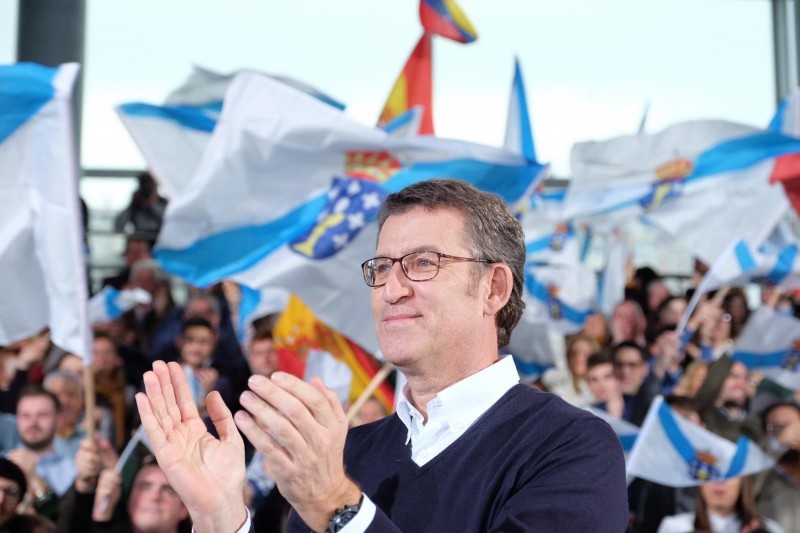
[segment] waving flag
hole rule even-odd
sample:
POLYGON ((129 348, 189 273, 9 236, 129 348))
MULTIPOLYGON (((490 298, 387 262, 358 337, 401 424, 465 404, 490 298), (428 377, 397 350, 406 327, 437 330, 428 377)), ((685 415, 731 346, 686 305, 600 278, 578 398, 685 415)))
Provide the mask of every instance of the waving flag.
MULTIPOLYGON (((225 92, 237 73, 252 71, 243 70, 228 74, 221 74, 199 67, 194 67, 192 74, 175 90, 168 97, 163 106, 136 102, 123 104, 117 107, 118 114, 139 148, 158 182, 169 197, 173 198, 184 190, 193 178, 221 111, 225 92)), ((344 105, 318 90, 302 82, 288 77, 271 75, 270 77, 318 99, 338 109, 344 109, 344 105)))
POLYGON ((535 162, 536 158, 535 146, 528 108, 526 92, 519 59, 516 57, 514 73, 508 111, 504 146, 507 150, 519 153, 525 157, 528 161, 535 162))
POLYGON ((606 317, 611 317, 616 306, 625 299, 625 290, 628 280, 629 266, 632 261, 629 244, 629 234, 626 227, 619 227, 612 230, 608 235, 606 240, 607 244, 606 259, 604 267, 600 274, 598 282, 598 309, 602 311, 606 317))
POLYGON ((522 225, 525 233, 526 247, 526 262, 530 264, 553 265, 575 265, 579 263, 579 244, 573 226, 568 223, 562 222, 554 223, 549 221, 541 212, 529 210, 522 215, 522 225))
POLYGON ((526 267, 525 291, 524 296, 527 307, 525 312, 530 313, 533 320, 548 324, 551 328, 563 334, 575 333, 580 330, 588 317, 595 310, 597 280, 594 270, 587 266, 579 264, 570 267, 532 266, 526 267))
POLYGON ((702 121, 678 124, 654 135, 637 135, 621 137, 600 143, 578 143, 572 152, 573 180, 567 195, 565 209, 567 216, 597 218, 613 222, 642 217, 649 223, 655 225, 707 262, 713 262, 733 237, 740 237, 755 245, 761 244, 786 211, 787 203, 779 188, 768 185, 777 156, 800 152, 800 140, 723 121, 702 121))
POLYGON ((150 304, 152 300, 150 293, 140 288, 120 290, 106 286, 89 300, 89 321, 92 324, 114 320, 138 304, 150 304))
POLYGON ((627 456, 631 451, 640 431, 639 427, 624 420, 613 417, 607 412, 590 406, 585 409, 608 423, 619 438, 623 451, 627 456))
MULTIPOLYGON (((319 320, 299 298, 293 296, 275 326, 274 333, 280 369, 308 379, 314 376, 320 376, 327 386, 339 392, 343 403, 354 403, 380 368, 381 364, 363 349, 319 320)), ((375 395, 388 411, 392 411, 394 404, 394 393, 389 385, 384 382, 376 391, 375 395)))
POLYGON ((419 9, 420 21, 426 31, 462 43, 467 44, 476 40, 478 36, 476 31, 468 18, 458 5, 455 0, 421 0, 419 9))
POLYGON ((383 126, 391 122, 416 106, 420 106, 423 110, 419 133, 426 135, 434 135, 432 96, 433 89, 432 80, 432 44, 430 34, 424 33, 417 44, 397 79, 381 112, 378 122, 378 126, 383 126))
MULTIPOLYGON (((168 207, 155 255, 165 268, 195 285, 205 286, 249 269, 286 243, 291 242, 316 225, 325 207, 331 177, 352 176, 367 184, 382 183, 389 192, 400 189, 409 184, 434 177, 456 176, 482 189, 498 193, 511 205, 526 198, 536 174, 535 169, 519 156, 496 148, 470 143, 427 137, 395 138, 383 131, 351 121, 340 111, 274 80, 250 73, 237 76, 226 97, 226 104, 192 187, 174 199, 168 207)), ((268 285, 249 285, 255 290, 268 285)))
POLYGON ((800 390, 800 320, 793 317, 780 314, 768 307, 761 307, 750 316, 734 347, 732 358, 745 364, 748 368, 762 372, 764 376, 784 387, 793 390, 800 390))
POLYGON ((69 63, 55 69, 27 63, 8 66, 0 66, 0 166, 3 178, 0 182, 0 197, 4 200, 0 214, 0 273, 4 280, 3 295, 0 299, 0 346, 30 336, 49 325, 53 342, 63 349, 87 359, 92 355, 87 306, 88 298, 85 249, 82 233, 71 104, 72 89, 79 66, 69 63))
POLYGON ((678 415, 664 402, 662 397, 657 397, 652 404, 627 461, 628 478, 637 477, 672 487, 685 487, 752 474, 771 468, 776 462, 765 454, 756 444, 742 436, 736 444, 718 436, 678 415))

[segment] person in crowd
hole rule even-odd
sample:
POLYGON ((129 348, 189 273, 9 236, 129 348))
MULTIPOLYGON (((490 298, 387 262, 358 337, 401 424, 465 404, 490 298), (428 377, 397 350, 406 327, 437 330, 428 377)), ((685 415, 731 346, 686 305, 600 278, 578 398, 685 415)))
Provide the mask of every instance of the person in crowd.
POLYGON ((615 375, 613 362, 610 356, 601 352, 590 355, 587 361, 587 385, 595 400, 592 406, 607 412, 615 418, 622 419, 624 413, 625 405, 619 381, 615 375))
POLYGON ((159 324, 168 314, 175 307, 171 292, 171 284, 169 276, 154 259, 142 259, 133 264, 130 271, 130 279, 125 288, 133 289, 138 288, 145 290, 151 297, 150 303, 144 304, 138 304, 120 317, 124 327, 134 337, 128 341, 128 345, 140 353, 149 354, 156 329, 159 324))
POLYGON ((766 439, 766 448, 778 461, 775 467, 759 476, 757 483, 757 507, 760 514, 775 520, 788 532, 800 530, 800 405, 789 402, 780 402, 774 404, 765 410, 762 415, 763 428, 766 439))
POLYGON ((33 505, 38 513, 47 517, 53 517, 57 512, 58 498, 64 494, 75 479, 76 471, 73 457, 63 454, 54 445, 60 407, 57 397, 44 389, 30 387, 24 390, 20 396, 17 408, 17 429, 22 445, 8 452, 7 457, 17 465, 25 474, 28 493, 26 497, 33 505))
POLYGON ((212 356, 217 340, 213 327, 206 319, 196 316, 184 321, 179 341, 179 362, 187 378, 193 398, 201 414, 206 415, 206 397, 213 390, 219 391, 225 400, 227 405, 231 405, 230 390, 230 382, 217 368, 212 367, 212 356))
POLYGON ((692 361, 685 369, 682 376, 673 390, 673 394, 684 397, 693 398, 699 390, 706 378, 709 364, 701 361, 692 361))
POLYGON ((655 322, 652 326, 652 330, 655 331, 664 326, 672 324, 679 324, 687 308, 687 302, 685 298, 680 296, 671 296, 662 302, 657 311, 655 317, 655 322))
POLYGON ((18 508, 22 502, 27 490, 27 481, 24 472, 13 462, 5 458, 0 458, 0 531, 6 531, 10 530, 17 514, 18 508))
POLYGON ((648 283, 646 287, 646 300, 644 310, 647 319, 649 323, 656 323, 658 310, 665 301, 672 297, 672 295, 668 287, 661 278, 656 278, 648 283))
POLYGON ((221 438, 217 440, 202 428, 180 367, 156 361, 144 378, 147 395, 136 395, 141 417, 167 479, 184 500, 197 530, 234 531, 247 525, 247 513, 242 497, 244 447, 237 426, 267 459, 278 486, 293 508, 288 530, 340 530, 346 523, 375 530, 503 531, 534 527, 539 531, 623 531, 628 521, 623 455, 617 437, 604 421, 549 394, 543 394, 521 384, 511 357, 498 358, 521 314, 525 245, 521 227, 502 200, 454 179, 420 182, 386 198, 380 211, 377 256, 364 262, 363 273, 371 292, 372 309, 383 356, 402 371, 409 381, 400 392, 397 415, 347 431, 346 417, 336 394, 315 378, 309 383, 279 371, 270 379, 253 375, 235 422, 217 393, 208 396, 208 411, 221 438), (462 490, 468 484, 481 490, 462 490))
POLYGON ((664 395, 671 394, 684 374, 682 364, 686 356, 681 350, 681 341, 674 324, 663 325, 655 334, 654 338, 648 347, 650 355, 650 373, 653 379, 660 381, 660 393, 664 395))
MULTIPOLYGON (((59 531, 134 533, 156 532, 174 533, 191 531, 187 509, 179 496, 170 484, 161 468, 150 458, 146 457, 142 465, 134 475, 127 501, 123 501, 122 478, 115 470, 104 465, 100 455, 95 454, 85 470, 86 484, 79 487, 77 482, 66 496, 59 517, 59 531)), ((200 527, 195 531, 204 531, 200 527)))
POLYGON ((376 397, 370 397, 361 407, 355 415, 350 423, 350 427, 356 427, 381 420, 389 414, 383 404, 376 397))
POLYGON ((754 386, 749 380, 749 370, 742 363, 733 361, 730 357, 724 355, 710 365, 707 376, 695 397, 701 417, 707 429, 735 443, 742 434, 756 442, 760 441, 761 431, 759 419, 748 412, 748 402, 755 392, 754 386))
POLYGON ((110 334, 103 332, 94 333, 91 369, 94 376, 94 382, 97 405, 109 410, 113 422, 114 432, 111 436, 115 447, 122 449, 130 429, 133 409, 133 396, 136 390, 127 383, 123 366, 123 361, 118 352, 116 341, 110 334))
POLYGON ((569 403, 578 407, 584 407, 594 402, 594 397, 588 387, 586 382, 588 358, 599 350, 599 346, 592 338, 587 335, 579 333, 569 338, 566 345, 566 368, 553 368, 546 371, 541 378, 548 391, 556 394, 569 403))
POLYGON ((633 300, 625 300, 616 306, 612 314, 610 327, 611 337, 611 344, 615 345, 625 342, 632 342, 644 347, 646 341, 645 334, 647 323, 645 315, 638 303, 633 300))
POLYGON ((130 231, 131 225, 134 232, 145 234, 155 241, 160 231, 167 203, 166 199, 159 195, 156 182, 147 170, 137 175, 138 187, 133 193, 129 204, 116 218, 114 224, 115 230, 119 232, 130 231))
POLYGON ((615 375, 619 381, 624 400, 624 406, 623 419, 636 425, 641 425, 652 401, 661 391, 662 381, 655 373, 649 371, 647 354, 642 346, 632 341, 625 341, 618 344, 612 349, 611 356, 614 366, 615 375))
POLYGON ((18 350, 9 349, 3 350, 6 355, 5 363, 2 370, 4 377, 3 384, 0 388, 0 413, 15 413, 17 401, 20 393, 29 383, 31 379, 31 368, 35 374, 40 375, 43 363, 50 347, 50 339, 48 333, 42 333, 15 344, 18 350))
POLYGON ((736 477, 721 481, 704 483, 698 489, 695 511, 667 517, 660 524, 658 533, 682 533, 693 531, 720 533, 750 531, 748 532, 764 531, 771 533, 783 533, 783 529, 772 520, 760 517, 757 511, 753 489, 753 477, 736 477))
POLYGON ((135 232, 127 236, 123 257, 125 265, 122 271, 110 277, 105 278, 101 281, 103 287, 109 286, 120 291, 128 285, 131 275, 131 269, 134 264, 140 261, 153 259, 151 251, 156 240, 151 236, 135 232))
POLYGON ((730 322, 731 330, 731 337, 734 339, 738 338, 750 315, 750 311, 745 293, 740 287, 731 287, 723 300, 723 309, 731 318, 730 322))
POLYGON ((598 311, 588 316, 580 332, 594 340, 601 348, 605 348, 608 344, 610 340, 610 336, 608 323, 604 314, 598 311))
POLYGON ((266 327, 262 327, 255 329, 246 352, 246 358, 251 374, 260 375, 268 377, 278 370, 278 357, 276 348, 271 329, 266 327))

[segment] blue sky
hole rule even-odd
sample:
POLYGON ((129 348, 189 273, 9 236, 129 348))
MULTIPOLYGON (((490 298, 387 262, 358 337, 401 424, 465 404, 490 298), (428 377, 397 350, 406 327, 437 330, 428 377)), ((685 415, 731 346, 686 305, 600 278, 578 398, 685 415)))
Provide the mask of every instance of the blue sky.
MULTIPOLYGON (((552 162, 557 175, 568 175, 569 150, 574 142, 634 132, 646 103, 650 103, 649 132, 685 119, 721 118, 765 126, 775 109, 770 2, 761 0, 459 0, 480 34, 478 42, 465 46, 439 39, 434 44, 435 121, 438 135, 492 144, 501 144, 514 55, 522 61, 540 159, 552 162)), ((168 0, 87 0, 87 29, 84 89, 83 162, 85 167, 140 168, 144 164, 113 111, 113 105, 128 101, 159 102, 190 73, 192 63, 223 72, 246 67, 300 78, 348 104, 348 113, 364 123, 373 123, 399 71, 420 34, 416 0, 168 0)), ((14 61, 16 1, 0 0, 0 62, 14 61)))

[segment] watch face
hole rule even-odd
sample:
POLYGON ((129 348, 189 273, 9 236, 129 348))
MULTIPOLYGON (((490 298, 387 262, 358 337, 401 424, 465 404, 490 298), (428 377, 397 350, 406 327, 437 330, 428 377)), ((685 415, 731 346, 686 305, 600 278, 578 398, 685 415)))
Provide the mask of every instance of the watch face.
POLYGON ((337 533, 340 531, 356 516, 360 509, 361 503, 354 506, 348 506, 340 510, 337 510, 336 514, 331 519, 327 531, 329 533, 337 533))

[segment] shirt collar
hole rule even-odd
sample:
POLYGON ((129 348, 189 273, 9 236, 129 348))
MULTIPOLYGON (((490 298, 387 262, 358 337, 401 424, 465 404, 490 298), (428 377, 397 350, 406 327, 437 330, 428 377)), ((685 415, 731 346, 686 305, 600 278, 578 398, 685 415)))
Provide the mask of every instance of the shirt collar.
MULTIPOLYGON (((451 385, 437 394, 426 406, 429 417, 441 416, 446 424, 466 427, 470 426, 510 389, 519 382, 519 375, 511 355, 501 357, 498 361, 474 374, 451 385)), ((396 413, 408 430, 406 444, 410 441, 412 433, 411 428, 412 418, 422 417, 421 413, 408 401, 407 383, 399 392, 396 413)))

